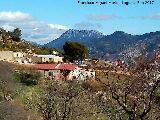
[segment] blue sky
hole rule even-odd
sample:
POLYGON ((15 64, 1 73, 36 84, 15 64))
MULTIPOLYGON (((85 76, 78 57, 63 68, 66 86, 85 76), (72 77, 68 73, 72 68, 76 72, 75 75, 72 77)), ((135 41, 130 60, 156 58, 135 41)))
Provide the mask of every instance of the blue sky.
POLYGON ((116 1, 114 0, 79 0, 80 2, 79 4, 77 0, 0 0, 1 5, 0 10, 0 26, 8 30, 11 30, 17 27, 22 28, 23 37, 24 39, 36 42, 43 44, 52 40, 58 37, 68 29, 94 29, 99 31, 105 34, 110 34, 116 31, 122 31, 133 34, 142 34, 148 32, 160 31, 160 0, 155 0, 152 5, 148 4, 142 4, 146 0, 123 0, 131 3, 128 5, 122 4, 122 0, 116 0, 118 4, 106 4, 100 5, 99 2, 111 2, 116 1), (81 2, 86 2, 88 1, 93 2, 97 2, 99 3, 93 5, 85 4, 81 4, 81 2))

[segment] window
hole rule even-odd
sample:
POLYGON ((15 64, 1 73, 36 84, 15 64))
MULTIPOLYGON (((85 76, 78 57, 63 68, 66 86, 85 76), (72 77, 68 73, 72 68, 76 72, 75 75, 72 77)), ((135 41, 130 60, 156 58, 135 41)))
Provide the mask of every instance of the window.
POLYGON ((53 72, 49 72, 48 74, 49 76, 53 76, 53 72))

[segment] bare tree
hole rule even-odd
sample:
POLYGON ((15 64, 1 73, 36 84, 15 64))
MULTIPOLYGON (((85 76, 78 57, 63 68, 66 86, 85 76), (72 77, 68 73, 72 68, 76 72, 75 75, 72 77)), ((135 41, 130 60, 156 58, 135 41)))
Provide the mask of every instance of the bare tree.
MULTIPOLYGON (((154 59, 150 60, 147 59, 142 57, 143 58, 138 58, 137 63, 131 66, 133 67, 130 67, 130 76, 124 80, 120 79, 116 79, 111 81, 108 81, 108 83, 105 83, 100 80, 102 83, 100 83, 106 85, 107 91, 103 91, 102 95, 101 95, 104 102, 104 103, 108 102, 110 96, 112 99, 111 101, 116 105, 114 106, 118 105, 119 107, 120 112, 125 111, 125 112, 128 116, 128 119, 133 120, 141 119, 142 120, 151 119, 149 115, 153 113, 154 100, 155 96, 154 98, 156 92, 160 86, 160 82, 159 69, 158 69, 154 59), (105 97, 105 101, 104 99, 105 97)), ((154 116, 156 118, 155 119, 160 116, 154 116)), ((101 106, 103 105, 102 103, 101 106)))
POLYGON ((64 81, 61 83, 57 81, 51 81, 41 90, 44 90, 40 92, 35 96, 38 98, 36 102, 37 108, 37 109, 42 115, 45 120, 65 120, 80 119, 84 117, 89 117, 96 113, 97 115, 96 107, 94 107, 94 104, 91 99, 92 95, 89 91, 82 87, 81 83, 79 81, 73 80, 75 81, 64 81))

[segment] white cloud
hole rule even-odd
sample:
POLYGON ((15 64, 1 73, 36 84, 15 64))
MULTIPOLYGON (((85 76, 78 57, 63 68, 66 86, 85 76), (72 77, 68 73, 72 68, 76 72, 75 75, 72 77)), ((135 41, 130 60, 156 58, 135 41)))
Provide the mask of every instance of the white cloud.
POLYGON ((20 21, 33 20, 34 18, 30 15, 28 13, 24 13, 17 11, 19 12, 9 12, 3 11, 5 12, 0 12, 0 21, 9 21, 13 22, 16 21, 14 22, 20 21))
POLYGON ((55 29, 55 28, 60 29, 64 29, 68 30, 69 29, 65 26, 57 24, 48 24, 50 28, 55 29))
POLYGON ((1 26, 2 28, 8 31, 11 31, 15 29, 15 27, 5 24, 6 25, 1 26))
POLYGON ((84 22, 80 22, 78 23, 77 23, 73 26, 77 29, 86 30, 95 30, 103 28, 102 27, 102 25, 98 23, 84 22))
POLYGON ((112 14, 99 14, 95 15, 88 15, 87 18, 88 20, 97 21, 102 21, 114 19, 121 18, 119 16, 112 14))
POLYGON ((155 13, 157 14, 145 15, 147 16, 142 16, 142 19, 147 19, 156 20, 160 20, 160 13, 155 13))
POLYGON ((22 38, 23 38, 30 41, 36 42, 42 44, 46 43, 55 39, 58 37, 67 30, 69 29, 65 26, 57 24, 53 24, 40 21, 39 21, 35 18, 29 14, 28 13, 18 12, 0 12, 0 27, 2 27, 7 30, 13 30, 13 29, 18 27, 19 28, 22 30, 22 38))
POLYGON ((38 30, 40 28, 35 28, 32 30, 38 30))

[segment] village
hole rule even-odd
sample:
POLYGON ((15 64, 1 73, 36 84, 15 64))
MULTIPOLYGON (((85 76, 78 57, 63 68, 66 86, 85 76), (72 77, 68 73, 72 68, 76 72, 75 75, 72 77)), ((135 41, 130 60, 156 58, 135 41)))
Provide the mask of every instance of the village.
POLYGON ((75 61, 75 63, 67 62, 67 63, 63 61, 63 57, 58 55, 60 54, 56 51, 51 52, 54 54, 45 55, 33 54, 30 50, 29 53, 18 52, 8 51, 0 51, 0 60, 2 61, 6 61, 12 63, 23 65, 31 66, 33 67, 41 73, 44 78, 47 78, 56 80, 60 79, 71 80, 73 79, 78 80, 95 79, 96 75, 96 71, 95 66, 96 63, 99 63, 99 65, 113 66, 119 66, 124 65, 124 61, 123 60, 109 61, 104 61, 96 59, 86 59, 82 61, 75 61))
POLYGON ((65 0, 1 0, 0 15, 0 120, 160 120, 160 26, 160 0, 124 0, 65 0))
MULTIPOLYGON (((83 59, 75 60, 71 62, 72 61, 64 61, 64 56, 57 51, 48 48, 35 46, 23 40, 19 40, 20 36, 17 37, 16 40, 13 40, 13 36, 12 34, 5 31, 3 34, 0 34, 1 49, 0 50, 0 61, 4 61, 15 64, 27 66, 31 66, 40 72, 44 78, 47 78, 56 80, 60 79, 71 80, 73 79, 78 80, 95 79, 96 77, 96 71, 98 71, 94 68, 98 67, 98 69, 102 69, 98 66, 100 65, 105 66, 103 65, 110 66, 120 66, 125 64, 124 60, 105 61, 103 60, 86 58, 83 55, 83 59)), ((81 50, 86 49, 85 46, 81 45, 82 46, 81 50)), ((18 29, 15 29, 15 31, 18 30, 18 34, 22 32, 18 29)), ((77 56, 81 57, 80 55, 77 56)), ((84 52, 80 53, 83 54, 83 53, 84 52)), ((76 44, 78 43, 73 43, 76 44)))
MULTIPOLYGON (((77 42, 66 42, 63 47, 64 52, 56 49, 33 45, 23 40, 13 41, 13 36, 1 35, 0 39, 1 43, 0 52, 0 77, 1 97, 3 101, 10 105, 10 104, 14 105, 14 109, 22 105, 24 106, 19 111, 26 108, 24 117, 26 118, 26 111, 29 112, 35 110, 34 114, 38 114, 38 118, 34 120, 51 120, 47 115, 53 113, 53 117, 58 114, 54 114, 53 109, 60 111, 58 115, 61 118, 65 117, 66 113, 71 118, 67 120, 72 120, 78 116, 77 113, 86 113, 88 114, 103 111, 97 115, 99 119, 106 120, 104 111, 116 107, 123 108, 123 103, 129 106, 127 109, 130 109, 130 106, 145 111, 150 107, 150 101, 155 101, 151 99, 153 91, 158 93, 159 88, 160 68, 160 52, 158 49, 151 59, 143 55, 136 58, 130 58, 131 61, 127 60, 127 55, 123 58, 112 59, 97 59, 89 57, 87 48, 83 45, 77 42), (144 108, 138 105, 129 104, 134 102, 134 98, 142 100, 138 102, 144 106, 145 105, 149 107, 144 108), (66 110, 65 105, 69 111, 71 107, 74 115, 70 115, 67 110, 63 116, 61 114, 66 110), (84 102, 87 109, 87 111, 83 110, 84 102), (144 96, 139 95, 141 90, 144 96), (75 101, 75 105, 71 105, 73 101, 75 101), (147 90, 147 94, 142 90, 147 90), (76 104, 80 104, 78 109, 76 104), (78 112, 73 112, 76 108, 78 112), (54 108, 52 105, 59 106, 54 108), (109 107, 105 105, 114 105, 109 107), (20 103, 17 106, 16 103, 20 103), (103 109, 104 105, 106 109, 103 109), (48 111, 49 108, 52 111, 48 111), (148 103, 143 102, 144 100, 148 103)), ((139 115, 139 112, 131 109, 135 115, 139 115)), ((133 116, 132 114, 128 114, 127 117, 133 116)), ((155 95, 154 97, 159 98, 159 95, 155 95)), ((95 116, 92 114, 91 119, 95 116)), ((89 115, 86 120, 90 119, 89 115)), ((1 109, 2 111, 6 111, 5 109, 1 109)), ((7 105, 3 103, 5 107, 7 105)), ((143 115, 143 111, 140 115, 143 115)))
MULTIPOLYGON (((125 118, 135 115, 138 116, 139 114, 145 118, 147 113, 152 112, 148 103, 155 102, 154 105, 158 104, 154 100, 153 93, 155 93, 154 98, 159 99, 160 58, 160 51, 158 50, 148 58, 148 54, 137 56, 139 57, 133 57, 132 52, 121 57, 117 57, 114 59, 103 59, 89 56, 89 52, 86 46, 80 43, 67 41, 63 46, 63 51, 55 48, 49 48, 45 46, 37 46, 24 40, 19 39, 19 37, 15 38, 13 33, 2 31, 6 34, 0 34, 0 89, 0 99, 2 99, 4 106, 10 105, 14 105, 14 110, 11 109, 13 113, 19 111, 21 116, 21 112, 24 108, 24 117, 28 119, 26 112, 30 112, 34 111, 36 112, 30 115, 38 114, 37 119, 34 120, 52 120, 48 114, 53 115, 53 119, 59 115, 59 119, 67 117, 67 120, 72 120, 75 118, 79 120, 77 113, 83 114, 84 113, 89 114, 94 113, 83 120, 93 119, 91 118, 106 120, 106 111, 118 106, 118 108, 125 108, 121 110, 126 112, 125 118), (130 114, 127 110, 133 107, 134 108, 130 110, 134 113, 130 114), (15 110, 15 108, 22 106, 20 110, 15 110), (132 104, 137 100, 139 104, 132 104), (69 113, 72 108, 73 115, 69 113), (60 112, 55 114, 54 110, 60 112), (85 111, 84 106, 88 106, 85 111), (94 116, 96 111, 98 116, 94 116), (144 108, 140 106, 149 106, 144 108), (143 111, 147 111, 144 115, 143 111), (136 107, 138 110, 134 111, 136 107), (76 102, 73 105, 72 102, 76 102), (126 106, 122 105, 126 104, 126 106)), ((7 112, 11 110, 0 109, 7 112)), ((117 115, 112 114, 115 119, 117 115)), ((80 117, 83 119, 84 116, 80 117)), ((19 31, 18 29, 14 29, 19 31)))
POLYGON ((87 78, 87 77, 91 78, 90 77, 94 78, 95 76, 95 72, 92 70, 91 69, 87 70, 84 68, 85 64, 83 62, 80 66, 80 64, 66 63, 63 62, 63 57, 58 56, 58 52, 55 51, 54 50, 52 55, 46 55, 28 54, 20 52, 6 51, 0 51, 0 60, 22 65, 26 65, 35 67, 44 77, 47 77, 51 79, 68 79, 66 80, 76 79, 83 80, 87 78), (79 67, 82 66, 84 67, 79 67))

